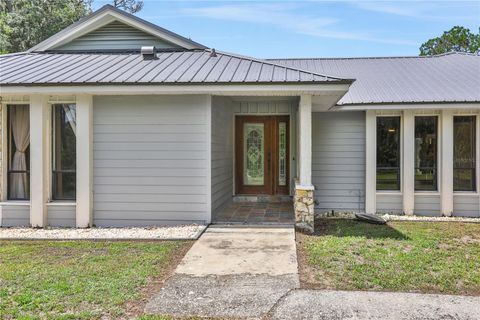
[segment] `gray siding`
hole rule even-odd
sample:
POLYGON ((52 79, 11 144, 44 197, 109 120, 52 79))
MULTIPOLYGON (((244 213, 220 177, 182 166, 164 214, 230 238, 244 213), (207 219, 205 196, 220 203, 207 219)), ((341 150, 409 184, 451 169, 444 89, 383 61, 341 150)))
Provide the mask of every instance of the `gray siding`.
POLYGON ((207 163, 207 96, 113 96, 95 97, 94 102, 94 225, 106 226, 151 225, 209 221, 210 217, 208 210, 207 163))
POLYGON ((48 214, 47 225, 55 227, 76 227, 76 207, 75 203, 70 205, 47 205, 48 210, 48 214))
POLYGON ((376 198, 376 204, 377 208, 376 209, 378 213, 401 214, 403 213, 403 194, 387 194, 377 193, 376 198))
POLYGON ((161 49, 170 48, 179 48, 178 46, 165 41, 154 36, 120 22, 115 21, 76 39, 54 50, 69 50, 82 51, 106 49, 109 50, 134 49, 138 50, 143 46, 154 46, 161 49))
POLYGON ((453 215, 455 216, 478 217, 480 217, 480 198, 478 194, 472 195, 464 195, 454 194, 454 210, 453 215))
POLYGON ((29 226, 30 224, 30 204, 21 205, 17 204, 11 205, 6 204, 1 206, 2 214, 2 221, 1 225, 4 227, 8 227, 29 226))
POLYGON ((215 97, 212 100, 212 124, 211 157, 212 201, 212 212, 216 212, 231 201, 233 192, 233 109, 230 101, 227 98, 215 97))
POLYGON ((312 180, 315 187, 316 210, 321 212, 333 210, 340 211, 363 211, 365 207, 365 112, 326 112, 324 113, 313 113, 312 126, 312 180))
POLYGON ((414 210, 414 214, 422 216, 441 216, 441 210, 440 195, 420 194, 416 194, 415 197, 414 210))

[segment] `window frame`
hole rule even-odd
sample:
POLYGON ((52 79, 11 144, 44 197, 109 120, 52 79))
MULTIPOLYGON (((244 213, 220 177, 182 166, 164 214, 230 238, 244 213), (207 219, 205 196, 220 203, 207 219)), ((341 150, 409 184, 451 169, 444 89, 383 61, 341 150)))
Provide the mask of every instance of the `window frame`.
MULTIPOLYGON (((471 116, 475 117, 475 124, 476 128, 475 132, 476 136, 475 135, 476 142, 475 140, 476 153, 475 151, 476 159, 476 167, 475 165, 476 173, 475 181, 476 185, 476 191, 455 191, 453 188, 454 186, 452 185, 453 195, 476 195, 480 194, 480 113, 470 112, 455 112, 452 117, 460 117, 471 116)), ((454 169, 452 167, 452 174, 454 169)), ((454 137, 452 137, 452 142, 453 141, 454 137)), ((451 124, 454 126, 454 123, 451 124)))
MULTIPOLYGON (((56 178, 58 174, 66 173, 75 175, 75 190, 77 183, 76 179, 77 165, 76 160, 75 163, 75 169, 70 169, 56 170, 55 166, 56 136, 56 107, 66 105, 75 105, 75 112, 77 111, 77 107, 76 103, 72 102, 73 103, 51 103, 51 135, 50 140, 51 144, 50 161, 50 169, 51 179, 50 194, 51 202, 76 202, 76 191, 75 196, 71 197, 59 197, 56 193, 56 178)), ((76 153, 77 151, 75 146, 75 160, 76 158, 76 153)))
POLYGON ((28 167, 26 171, 11 170, 12 152, 12 144, 11 117, 11 107, 18 106, 28 106, 29 112, 30 112, 30 103, 11 103, 6 105, 5 109, 6 113, 1 114, 5 116, 6 133, 4 142, 6 142, 6 153, 5 151, 6 158, 3 163, 6 163, 5 170, 6 176, 4 181, 6 184, 6 192, 4 196, 3 196, 6 201, 22 201, 29 202, 31 198, 31 189, 30 160, 31 162, 30 153, 30 144, 28 150, 28 167), (11 198, 10 195, 11 186, 10 179, 10 175, 13 173, 26 173, 27 175, 29 192, 28 193, 28 197, 24 198, 11 198))
POLYGON ((386 194, 402 194, 403 192, 403 144, 404 138, 403 115, 400 113, 394 113, 390 114, 377 114, 375 124, 375 188, 377 193, 386 194), (399 188, 394 190, 382 189, 377 189, 377 181, 378 177, 377 172, 378 168, 377 157, 377 153, 378 139, 377 134, 378 122, 378 118, 384 118, 386 117, 391 118, 396 117, 394 118, 399 118, 399 128, 400 132, 399 137, 399 146, 398 150, 399 154, 399 165, 398 169, 399 171, 399 175, 398 180, 399 188))
MULTIPOLYGON (((428 113, 422 114, 422 113, 414 114, 414 141, 412 142, 414 145, 414 158, 416 155, 415 145, 416 133, 416 119, 422 117, 432 117, 436 118, 436 151, 435 153, 436 157, 435 178, 435 189, 431 190, 416 190, 416 177, 415 173, 417 168, 415 165, 415 159, 413 165, 413 170, 414 174, 413 179, 414 194, 434 194, 438 195, 441 194, 441 181, 442 155, 441 151, 442 145, 442 136, 443 132, 442 127, 442 123, 443 119, 440 114, 436 113, 428 113)), ((420 168, 431 168, 429 167, 417 167, 420 168)))

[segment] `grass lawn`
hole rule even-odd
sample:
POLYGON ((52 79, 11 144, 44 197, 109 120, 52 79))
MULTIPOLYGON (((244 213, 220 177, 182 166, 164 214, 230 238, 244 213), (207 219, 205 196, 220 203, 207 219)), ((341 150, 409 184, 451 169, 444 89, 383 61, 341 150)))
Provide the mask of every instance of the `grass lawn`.
POLYGON ((340 220, 320 219, 316 224, 316 233, 312 235, 297 235, 302 286, 313 288, 351 290, 375 290, 480 295, 480 224, 439 222, 391 222, 382 226, 369 224, 352 220, 340 220))
POLYGON ((147 297, 158 289, 164 279, 168 276, 193 242, 182 242, 154 241, 150 242, 122 241, 0 241, 0 319, 99 319, 103 317, 109 319, 132 318, 140 315, 147 297))

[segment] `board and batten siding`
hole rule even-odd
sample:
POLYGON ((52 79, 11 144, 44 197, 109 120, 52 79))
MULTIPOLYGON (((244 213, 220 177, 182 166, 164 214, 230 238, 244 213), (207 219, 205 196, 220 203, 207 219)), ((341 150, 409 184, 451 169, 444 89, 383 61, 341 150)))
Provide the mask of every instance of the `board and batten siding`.
POLYGON ((476 217, 480 217, 480 196, 477 194, 454 194, 453 198, 454 202, 453 209, 453 216, 476 217))
POLYGON ((1 219, 1 227, 15 227, 30 226, 30 205, 27 203, 23 204, 17 203, 13 203, 11 204, 2 204, 0 209, 1 211, 0 217, 1 219))
POLYGON ((212 210, 212 214, 221 209, 231 201, 233 193, 233 108, 231 102, 228 98, 218 97, 212 97, 212 110, 211 115, 212 119, 211 142, 211 166, 212 210))
POLYGON ((76 227, 76 204, 56 204, 47 204, 48 211, 47 220, 47 225, 55 227, 76 227))
POLYGON ((94 203, 93 224, 99 226, 131 226, 154 225, 197 222, 202 223, 211 219, 208 208, 210 200, 209 184, 209 149, 207 135, 207 125, 209 121, 210 99, 206 96, 184 95, 186 96, 103 96, 94 98, 93 134, 94 138, 94 203))
POLYGON ((160 39, 155 36, 120 22, 116 21, 110 23, 57 48, 54 50, 61 51, 78 51, 101 50, 139 50, 143 46, 155 46, 156 48, 163 49, 179 48, 179 46, 160 39))
POLYGON ((356 212, 365 210, 365 121, 365 112, 314 112, 312 116, 312 181, 315 187, 316 212, 320 213, 333 210, 343 212, 356 212))

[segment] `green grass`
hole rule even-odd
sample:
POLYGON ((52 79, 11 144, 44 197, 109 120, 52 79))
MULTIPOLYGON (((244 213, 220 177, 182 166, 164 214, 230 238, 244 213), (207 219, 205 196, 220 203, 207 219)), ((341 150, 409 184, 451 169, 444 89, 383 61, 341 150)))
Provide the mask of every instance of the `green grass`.
POLYGON ((304 285, 309 287, 349 290, 373 290, 404 291, 480 295, 480 224, 467 223, 427 222, 391 222, 384 226, 375 225, 349 220, 323 220, 317 221, 315 236, 299 236, 299 244, 301 267, 301 278, 304 285))
POLYGON ((72 241, 0 241, 0 319, 99 319, 103 316, 110 318, 118 318, 126 315, 126 303, 133 303, 141 297, 141 289, 147 285, 151 279, 165 276, 177 259, 176 255, 183 252, 189 242, 134 242, 72 241))

